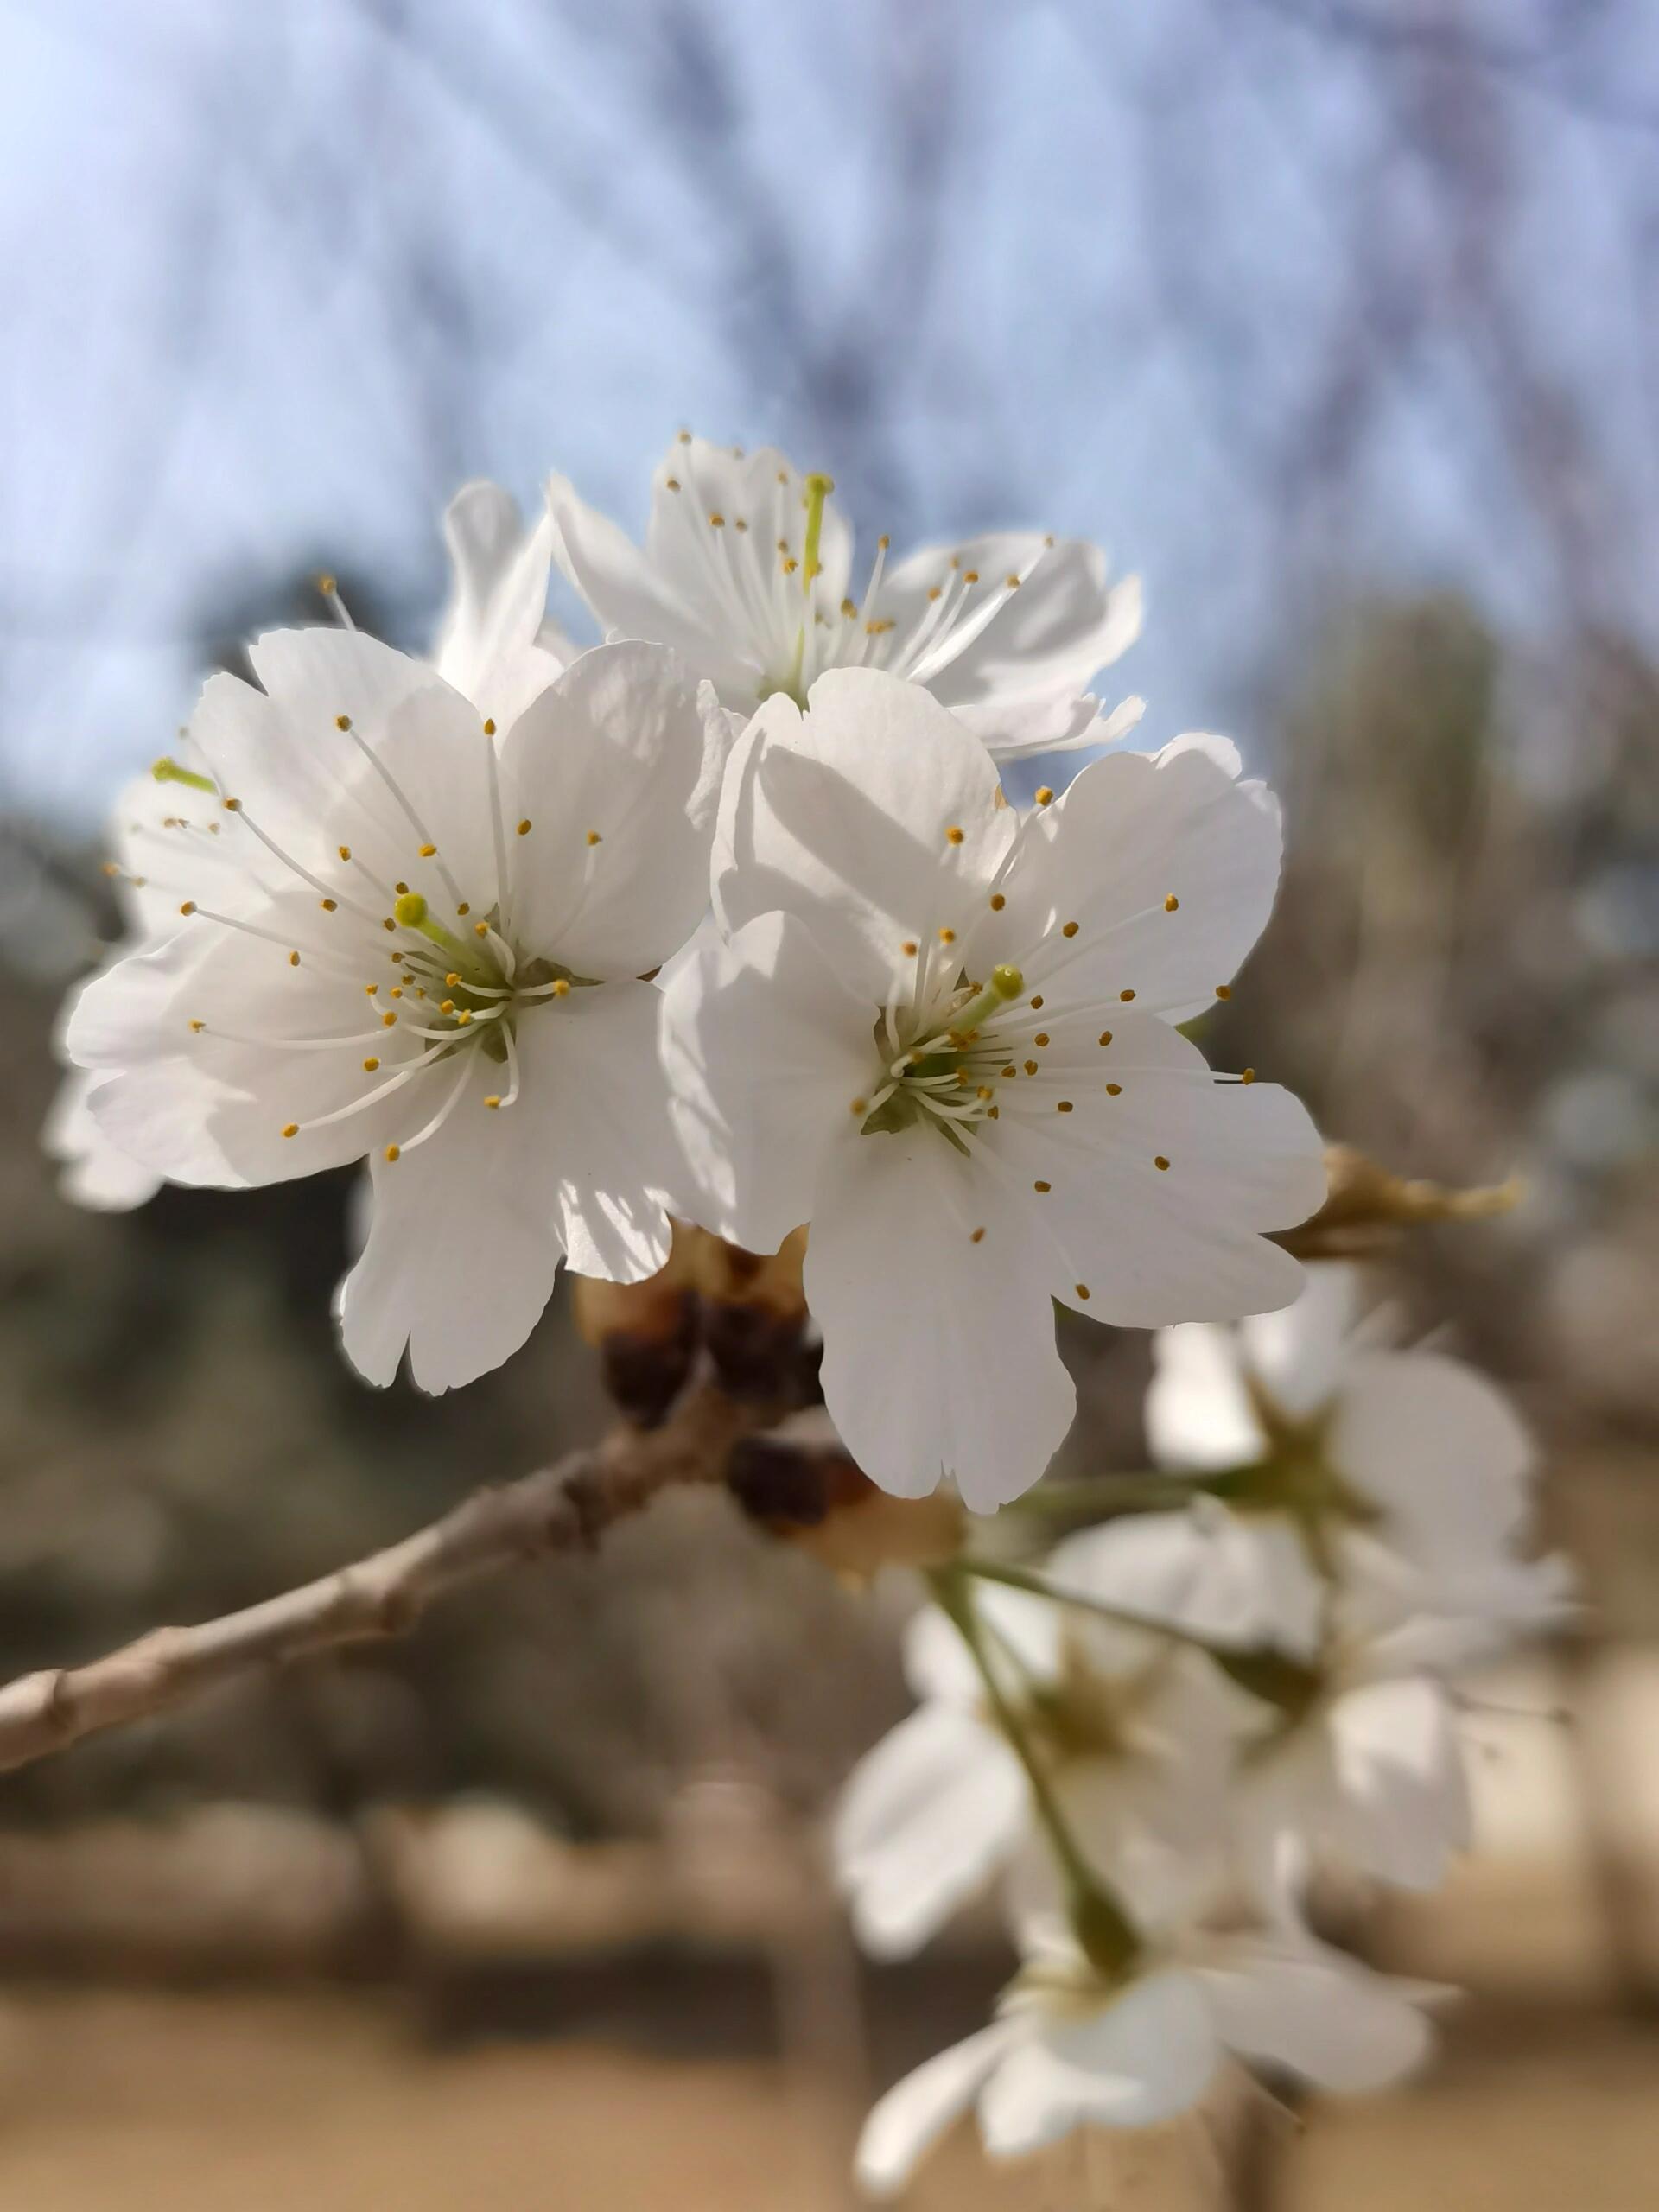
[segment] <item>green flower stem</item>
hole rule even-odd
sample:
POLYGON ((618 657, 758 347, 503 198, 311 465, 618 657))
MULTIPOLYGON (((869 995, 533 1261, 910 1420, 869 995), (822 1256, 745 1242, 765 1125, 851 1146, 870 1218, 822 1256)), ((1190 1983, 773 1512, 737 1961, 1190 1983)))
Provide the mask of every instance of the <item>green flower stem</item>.
POLYGON ((969 1578, 976 1570, 967 1561, 930 1571, 927 1578, 936 1600, 958 1631, 979 1673, 995 1719, 1025 1772, 1036 1814, 1065 1878, 1072 1926, 1087 1956, 1098 1969, 1109 1975, 1121 1975, 1138 1953, 1141 1943, 1130 1923, 1084 1855, 1062 1811, 1051 1781, 1036 1756, 1019 1714, 1007 1695, 986 1649, 984 1628, 976 1611, 969 1578))

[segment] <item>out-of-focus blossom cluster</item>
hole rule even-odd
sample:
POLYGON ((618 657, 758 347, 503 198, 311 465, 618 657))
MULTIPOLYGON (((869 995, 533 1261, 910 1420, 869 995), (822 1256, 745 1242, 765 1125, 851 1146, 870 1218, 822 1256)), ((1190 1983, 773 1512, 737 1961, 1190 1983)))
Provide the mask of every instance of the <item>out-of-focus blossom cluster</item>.
MULTIPOLYGON (((1123 1515, 1073 1534, 1031 1565, 967 1554, 932 1573, 934 1603, 911 1622, 905 1652, 918 1708, 867 1758, 845 1792, 835 1837, 860 1940, 878 1956, 912 1952, 976 1891, 996 1883, 1025 1961, 994 2024, 899 2084, 871 2117, 860 2157, 867 2186, 890 2194, 944 2126, 972 2103, 994 2156, 1031 2152, 1077 2126, 1135 2126, 1170 2117, 1201 2101, 1226 2058, 1333 2090, 1379 2088, 1408 2071, 1427 2050, 1432 1990, 1377 1974, 1319 1939, 1310 1909, 1317 1877, 1332 1872, 1408 1889, 1433 1888, 1469 1838, 1469 1791, 1456 1676, 1520 1635, 1559 1621, 1568 1603, 1564 1563, 1529 1555, 1529 1442, 1503 1397, 1473 1370, 1438 1351, 1396 1349, 1360 1313, 1355 1270, 1319 1265, 1294 1306, 1230 1329, 1186 1324, 1160 1332, 1146 1421, 1167 1497, 1133 1485, 1123 1515)), ((1098 1484, 1096 1511, 1113 1511, 1110 1478, 1098 1484)))

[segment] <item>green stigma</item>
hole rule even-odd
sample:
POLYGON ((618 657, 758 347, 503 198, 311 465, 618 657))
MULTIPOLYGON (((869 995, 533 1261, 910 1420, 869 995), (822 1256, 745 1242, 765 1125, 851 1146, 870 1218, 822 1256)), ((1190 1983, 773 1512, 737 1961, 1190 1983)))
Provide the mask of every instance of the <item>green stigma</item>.
POLYGON ((1022 995, 1025 988, 1022 972, 1017 966, 1004 963, 994 968, 989 982, 964 1005, 956 1009, 950 1017, 950 1033, 953 1038, 965 1038, 976 1031, 986 1018, 998 1011, 1002 1005, 1022 995))
POLYGON ((817 471, 804 479, 805 503, 807 517, 802 558, 803 591, 810 595, 812 583, 822 569, 819 554, 823 514, 827 498, 835 491, 833 478, 817 471))
POLYGON ((217 788, 210 778, 184 768, 168 756, 162 755, 153 763, 151 772, 154 779, 161 783, 176 783, 206 793, 213 793, 217 788))
POLYGON ((394 906, 394 918, 401 926, 418 929, 427 918, 428 906, 425 898, 418 893, 407 893, 398 896, 394 906))

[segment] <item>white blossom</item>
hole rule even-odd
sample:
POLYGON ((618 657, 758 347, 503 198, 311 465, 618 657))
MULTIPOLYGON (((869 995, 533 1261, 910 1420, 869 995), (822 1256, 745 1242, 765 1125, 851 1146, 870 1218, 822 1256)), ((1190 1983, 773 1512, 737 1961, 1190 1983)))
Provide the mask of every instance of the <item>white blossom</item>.
POLYGON ((1325 1192, 1319 1145, 1304 1109, 1276 1086, 1217 1079, 1173 1023, 1220 995, 1268 917, 1279 869, 1278 814, 1223 740, 1179 739, 1155 756, 1113 753, 1084 768, 1062 798, 1023 817, 1001 803, 995 767, 981 745, 920 689, 871 671, 836 671, 818 680, 805 715, 780 695, 761 709, 734 751, 716 829, 714 902, 721 932, 689 952, 668 988, 664 1047, 705 1224, 758 1251, 809 1221, 806 1295, 823 1336, 825 1400, 849 1451, 875 1481, 903 1495, 924 1492, 949 1473, 972 1509, 991 1509, 1035 1481, 1071 1423, 1074 1392, 1053 1344, 1052 1300, 1121 1325, 1231 1316, 1293 1298, 1302 1270, 1260 1233, 1303 1218, 1325 1192))
POLYGON ((603 647, 581 657, 503 730, 420 663, 353 632, 316 629, 267 634, 250 652, 260 690, 226 674, 209 679, 190 729, 214 782, 214 818, 180 841, 210 863, 172 919, 82 990, 67 1029, 69 1055, 96 1077, 90 1108, 115 1144, 175 1180, 262 1184, 369 1158, 375 1188, 367 1245, 343 1286, 340 1316, 346 1353, 370 1380, 390 1382, 407 1343, 416 1382, 433 1390, 467 1382, 517 1350, 543 1310, 562 1254, 581 1272, 630 1281, 652 1274, 668 1254, 667 1197, 680 1173, 656 1047, 659 993, 643 978, 685 940, 705 906, 709 843, 728 718, 670 652, 641 644, 603 647))
MULTIPOLYGON (((1177 1879, 1211 1841, 1224 1809, 1229 1714, 1205 1662, 1165 1637, 1121 1626, 1023 1591, 981 1583, 975 1591, 989 1659, 1084 1856, 1109 1882, 1122 1881, 1138 1897, 1177 1879)), ((905 1642, 906 1672, 920 1703, 856 1768, 842 1798, 833 1835, 837 1870, 862 1948, 880 1957, 912 1953, 996 1872, 1013 1870, 1014 1894, 1028 1906, 1051 1891, 1047 1853, 1033 1821, 1024 1768, 986 1703, 983 1682, 956 1628, 939 1608, 928 1606, 910 1622, 905 1642)), ((1050 1563, 1051 1578, 1086 1590, 1095 1531, 1064 1544, 1050 1563)))
POLYGON ((654 474, 650 524, 643 550, 556 474, 547 487, 560 567, 607 632, 665 641, 715 682, 726 707, 746 716, 779 690, 804 703, 818 675, 835 667, 874 667, 922 684, 1004 758, 1106 741, 1132 727, 1142 707, 1135 698, 1105 715, 1084 687, 1135 641, 1141 621, 1139 581, 1132 576, 1110 586, 1098 547, 1033 532, 990 533, 953 545, 928 546, 889 566, 885 537, 862 586, 854 584, 852 532, 823 474, 801 474, 773 448, 747 454, 682 433, 654 474))
POLYGON ((924 2155, 971 2105, 987 2152, 993 2159, 1017 2158, 1048 2145, 1078 2126, 1139 2128, 1167 2120, 1198 2105, 1228 2055, 1341 2094, 1377 2090, 1402 2078, 1420 2064, 1432 2040, 1422 2005, 1436 1992, 1374 1974, 1357 1961, 1304 1942, 1261 1935, 1215 1936, 1198 1929, 1148 1941, 1126 1968, 1108 1974, 1093 1967, 1073 1943, 1050 1928, 1027 1936, 1028 1960, 992 2025, 929 2061, 883 2096, 867 2120, 857 2152, 857 2178, 871 2196, 897 2196, 924 2155))
MULTIPOLYGON (((439 676, 505 728, 575 656, 575 649, 545 616, 554 531, 546 513, 528 531, 512 496, 493 483, 480 479, 461 487, 446 510, 442 528, 451 568, 451 587, 429 654, 439 676)), ((155 934, 166 935, 176 925, 179 905, 193 893, 205 899, 219 869, 232 879, 243 870, 243 854, 235 842, 215 848, 222 826, 218 790, 186 733, 173 752, 124 788, 112 811, 107 841, 111 857, 106 867, 125 925, 123 939, 101 964, 106 969, 155 934)), ((41 1134, 45 1150, 63 1166, 60 1187, 76 1204, 100 1210, 125 1211, 148 1201, 165 1178, 124 1152, 101 1128, 91 1101, 105 1077, 73 1068, 66 1072, 41 1134)), ((238 1176, 220 1160, 213 1179, 233 1185, 238 1176)), ((345 613, 331 578, 325 596, 345 613)), ((60 1032, 72 1018, 75 993, 67 1005, 60 1032)))

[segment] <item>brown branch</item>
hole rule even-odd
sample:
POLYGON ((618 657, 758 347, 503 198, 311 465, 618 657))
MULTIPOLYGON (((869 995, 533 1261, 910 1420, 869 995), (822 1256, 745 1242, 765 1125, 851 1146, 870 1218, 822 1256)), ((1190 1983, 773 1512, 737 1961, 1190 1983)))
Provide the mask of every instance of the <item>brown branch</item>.
POLYGON ((96 1732, 159 1713, 249 1669, 409 1630, 435 1596, 528 1559, 591 1548, 614 1523, 642 1510, 664 1488, 722 1480, 732 1445, 775 1420, 778 1409, 737 1403, 711 1389, 694 1392, 665 1426, 649 1433, 620 1427, 604 1440, 514 1482, 480 1491, 442 1519, 397 1543, 319 1580, 236 1612, 192 1626, 160 1628, 86 1665, 38 1670, 0 1689, 0 1771, 16 1769, 96 1732))

